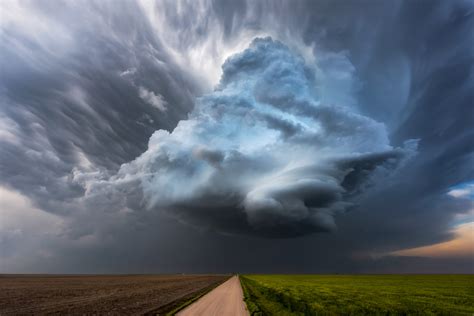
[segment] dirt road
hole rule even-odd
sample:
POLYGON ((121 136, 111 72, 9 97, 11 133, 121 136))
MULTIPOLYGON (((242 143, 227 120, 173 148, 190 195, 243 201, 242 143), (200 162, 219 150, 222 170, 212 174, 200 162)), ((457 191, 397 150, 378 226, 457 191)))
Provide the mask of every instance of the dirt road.
POLYGON ((221 315, 230 316, 248 316, 249 314, 245 306, 243 299, 243 293, 238 276, 234 276, 216 288, 182 311, 177 314, 179 316, 223 316, 221 315))

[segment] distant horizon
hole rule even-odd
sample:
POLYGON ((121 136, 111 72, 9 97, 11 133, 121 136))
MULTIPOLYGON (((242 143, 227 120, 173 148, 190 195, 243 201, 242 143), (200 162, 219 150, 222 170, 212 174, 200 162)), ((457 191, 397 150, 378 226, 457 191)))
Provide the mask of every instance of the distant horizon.
POLYGON ((212 273, 207 273, 115 273, 103 273, 99 274, 87 273, 42 273, 0 273, 0 276, 124 276, 131 275, 129 276, 152 275, 231 275, 298 275, 332 275, 330 276, 339 275, 343 276, 346 275, 413 275, 473 275, 474 273, 239 273, 235 274, 229 273, 212 273))

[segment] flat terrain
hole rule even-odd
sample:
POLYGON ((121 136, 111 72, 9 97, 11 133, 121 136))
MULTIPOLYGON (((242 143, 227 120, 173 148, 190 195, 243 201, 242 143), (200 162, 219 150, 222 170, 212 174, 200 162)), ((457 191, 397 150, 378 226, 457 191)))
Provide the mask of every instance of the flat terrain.
POLYGON ((20 275, 0 275, 0 315, 45 314, 68 314, 81 315, 85 314, 116 315, 158 313, 177 302, 189 299, 197 293, 214 286, 226 280, 230 276, 214 275, 191 275, 187 276, 175 275, 150 275, 70 276, 20 275))
POLYGON ((230 316, 248 316, 249 314, 246 309, 243 299, 243 294, 239 279, 236 275, 216 288, 177 314, 179 316, 223 316, 221 315, 230 316))
POLYGON ((241 278, 246 303, 252 315, 424 315, 474 315, 474 275, 246 275, 241 278))

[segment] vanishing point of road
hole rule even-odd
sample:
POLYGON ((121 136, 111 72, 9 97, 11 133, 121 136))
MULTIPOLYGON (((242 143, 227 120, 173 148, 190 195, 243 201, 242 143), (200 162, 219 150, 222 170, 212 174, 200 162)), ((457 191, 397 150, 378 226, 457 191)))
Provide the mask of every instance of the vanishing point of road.
POLYGON ((240 282, 238 276, 233 276, 228 280, 177 314, 179 316, 220 316, 224 315, 229 316, 248 316, 249 314, 243 300, 243 294, 240 282))

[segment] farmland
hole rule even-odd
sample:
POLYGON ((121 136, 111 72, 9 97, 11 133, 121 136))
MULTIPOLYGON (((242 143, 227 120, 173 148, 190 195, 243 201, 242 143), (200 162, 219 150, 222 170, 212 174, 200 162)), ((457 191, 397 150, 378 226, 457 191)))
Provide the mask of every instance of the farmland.
POLYGON ((91 314, 118 314, 123 315, 153 313, 164 313, 196 295, 226 280, 230 276, 218 275, 191 275, 187 276, 175 275, 108 275, 92 276, 44 275, 0 275, 0 315, 49 314, 72 314, 76 315, 91 314))
POLYGON ((246 303, 252 315, 403 315, 474 315, 474 275, 322 275, 246 275, 241 278, 246 303))

